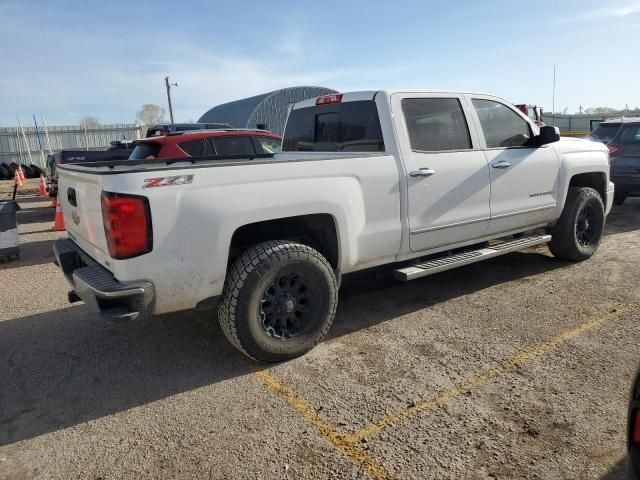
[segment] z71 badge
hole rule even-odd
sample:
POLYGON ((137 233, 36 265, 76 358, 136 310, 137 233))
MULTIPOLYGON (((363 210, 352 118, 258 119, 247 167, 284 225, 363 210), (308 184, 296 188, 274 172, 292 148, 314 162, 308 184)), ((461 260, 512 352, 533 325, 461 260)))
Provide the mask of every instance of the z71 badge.
POLYGON ((169 186, 191 184, 194 177, 193 173, 188 175, 182 175, 163 177, 144 179, 143 189, 147 188, 169 186))

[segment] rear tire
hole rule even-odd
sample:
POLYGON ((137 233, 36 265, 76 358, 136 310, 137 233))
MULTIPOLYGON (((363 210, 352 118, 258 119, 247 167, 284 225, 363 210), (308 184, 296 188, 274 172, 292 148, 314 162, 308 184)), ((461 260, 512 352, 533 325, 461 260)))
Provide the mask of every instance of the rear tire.
POLYGON ((591 257, 597 249, 601 240, 605 222, 604 205, 598 192, 592 188, 584 187, 570 187, 564 208, 559 220, 550 230, 553 239, 548 244, 550 252, 557 258, 573 261, 582 261, 591 257))
POLYGON ((625 201, 627 197, 627 193, 625 192, 621 192, 615 191, 614 195, 613 204, 617 206, 622 205, 625 201))
POLYGON ((332 324, 337 305, 338 289, 334 272, 325 258, 317 251, 305 245, 283 240, 274 240, 255 245, 242 254, 229 269, 218 313, 220 325, 227 339, 240 351, 254 360, 265 362, 276 362, 297 357, 309 351, 323 339, 332 324))

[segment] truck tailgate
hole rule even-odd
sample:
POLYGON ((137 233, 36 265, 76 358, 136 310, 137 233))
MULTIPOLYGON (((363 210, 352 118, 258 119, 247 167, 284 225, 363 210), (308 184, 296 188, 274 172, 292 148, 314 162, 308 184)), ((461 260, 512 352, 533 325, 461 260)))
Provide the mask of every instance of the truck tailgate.
POLYGON ((58 197, 64 217, 65 226, 70 238, 76 242, 79 247, 100 263, 109 268, 108 261, 109 257, 108 250, 102 218, 101 206, 102 180, 100 175, 67 170, 59 167, 59 188, 58 197))

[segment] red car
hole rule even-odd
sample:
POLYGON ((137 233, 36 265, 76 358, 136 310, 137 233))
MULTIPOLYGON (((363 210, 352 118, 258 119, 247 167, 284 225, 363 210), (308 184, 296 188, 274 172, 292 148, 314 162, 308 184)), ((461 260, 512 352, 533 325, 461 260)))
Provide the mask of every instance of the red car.
POLYGON ((253 156, 257 154, 271 154, 280 152, 282 137, 263 130, 225 129, 207 130, 181 132, 172 133, 164 136, 151 137, 138 141, 129 158, 138 160, 145 159, 194 157, 209 156, 253 156))

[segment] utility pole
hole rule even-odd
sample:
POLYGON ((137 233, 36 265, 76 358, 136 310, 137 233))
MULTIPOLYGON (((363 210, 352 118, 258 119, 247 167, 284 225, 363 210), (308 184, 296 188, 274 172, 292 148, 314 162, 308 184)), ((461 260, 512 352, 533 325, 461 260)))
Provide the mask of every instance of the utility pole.
POLYGON ((553 81, 552 100, 552 111, 555 115, 555 100, 556 80, 556 67, 554 64, 553 73, 553 81))
POLYGON ((171 96, 170 91, 172 86, 178 86, 177 82, 172 84, 169 82, 169 76, 165 76, 165 81, 167 96, 171 123, 174 123, 173 111, 172 107, 171 96))

